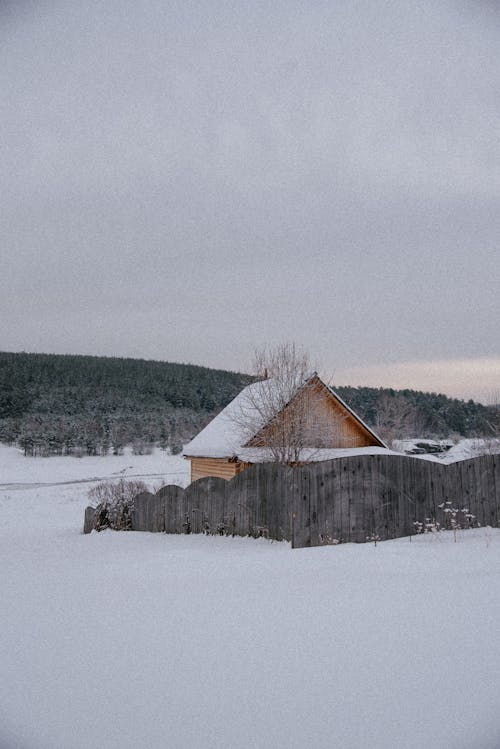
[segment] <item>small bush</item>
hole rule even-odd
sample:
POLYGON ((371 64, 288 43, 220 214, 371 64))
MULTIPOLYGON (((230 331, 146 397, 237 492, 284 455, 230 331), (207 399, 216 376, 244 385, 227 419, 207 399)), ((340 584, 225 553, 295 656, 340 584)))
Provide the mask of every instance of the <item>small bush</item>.
POLYGON ((169 440, 169 444, 171 455, 177 455, 181 453, 183 449, 183 444, 181 440, 177 437, 173 437, 169 440))
POLYGON ((148 455, 152 454, 154 445, 153 444, 142 439, 135 439, 132 444, 132 455, 148 455))
POLYGON ((149 490, 145 482, 132 480, 126 481, 121 479, 116 483, 109 481, 98 484, 87 493, 91 505, 95 507, 94 524, 94 529, 98 531, 108 528, 116 530, 131 530, 131 516, 134 498, 139 494, 149 490))
POLYGON ((447 501, 438 505, 438 509, 442 512, 443 518, 443 522, 439 522, 434 518, 427 518, 423 521, 414 521, 413 525, 417 534, 439 533, 444 530, 452 530, 454 534, 454 540, 456 541, 458 530, 473 528, 479 525, 476 521, 476 516, 470 512, 467 507, 460 508, 454 507, 452 501, 447 501))

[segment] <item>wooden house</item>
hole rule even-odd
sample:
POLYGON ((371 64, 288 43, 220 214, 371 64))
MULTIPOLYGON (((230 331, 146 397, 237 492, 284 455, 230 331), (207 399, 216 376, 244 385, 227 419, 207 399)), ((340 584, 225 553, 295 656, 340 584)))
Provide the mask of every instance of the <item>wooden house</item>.
POLYGON ((372 448, 387 449, 385 444, 321 378, 314 372, 295 387, 290 396, 273 412, 268 409, 272 404, 275 385, 272 380, 259 381, 248 386, 195 437, 184 449, 184 455, 191 463, 191 482, 208 475, 230 479, 251 465, 258 462, 272 462, 277 460, 277 439, 290 443, 281 454, 288 456, 280 462, 299 464, 328 459, 360 448, 372 448), (296 425, 300 419, 300 430, 296 425))

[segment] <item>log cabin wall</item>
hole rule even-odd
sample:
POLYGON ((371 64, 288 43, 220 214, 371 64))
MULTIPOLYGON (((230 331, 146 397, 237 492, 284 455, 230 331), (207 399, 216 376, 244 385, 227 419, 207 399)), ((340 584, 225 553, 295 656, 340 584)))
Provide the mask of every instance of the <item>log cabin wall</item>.
POLYGON ((363 447, 381 444, 335 397, 325 386, 320 379, 316 378, 293 399, 271 422, 262 429, 248 442, 248 446, 265 447, 277 442, 272 433, 280 434, 288 429, 291 434, 296 434, 296 429, 300 430, 302 436, 301 440, 304 447, 319 448, 346 448, 363 447), (294 419, 301 426, 293 427, 294 419), (292 423, 283 426, 283 420, 292 423))
POLYGON ((232 461, 226 458, 191 457, 189 459, 191 463, 191 482, 208 476, 217 477, 229 480, 240 473, 251 464, 237 461, 232 461))
POLYGON ((327 392, 323 386, 318 386, 305 396, 307 400, 307 429, 308 439, 306 439, 305 444, 312 447, 339 448, 363 447, 377 444, 373 438, 352 415, 327 392))

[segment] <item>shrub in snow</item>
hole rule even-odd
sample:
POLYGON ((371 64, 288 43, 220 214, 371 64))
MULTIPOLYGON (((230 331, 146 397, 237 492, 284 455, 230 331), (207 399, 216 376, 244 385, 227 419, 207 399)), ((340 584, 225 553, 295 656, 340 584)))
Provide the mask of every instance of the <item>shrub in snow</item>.
POLYGON ((177 455, 181 453, 183 449, 183 444, 181 440, 175 437, 172 437, 169 442, 170 447, 170 451, 172 455, 177 455))
POLYGON ((148 490, 145 482, 121 479, 117 484, 109 481, 98 484, 89 491, 88 495, 91 505, 95 507, 94 520, 94 529, 98 531, 108 528, 116 530, 131 530, 131 512, 133 507, 134 497, 148 490))
POLYGON ((419 534, 438 533, 441 529, 441 525, 434 518, 430 518, 426 517, 423 521, 415 521, 413 524, 415 528, 416 533, 419 534))
POLYGON ((369 542, 373 542, 376 547, 377 543, 377 542, 381 540, 380 535, 375 530, 368 535, 366 537, 366 541, 369 542))
POLYGON ((442 530, 452 530, 454 534, 454 538, 455 542, 457 530, 471 528, 477 525, 475 521, 476 516, 471 513, 467 507, 462 508, 454 507, 452 501, 446 501, 437 506, 441 510, 444 520, 442 524, 434 519, 436 518, 425 518, 424 521, 415 521, 413 524, 417 534, 436 533, 442 530))
POLYGON ((461 529, 473 527, 475 518, 475 515, 469 512, 468 508, 462 508, 454 507, 451 501, 447 501, 437 506, 442 510, 445 517, 445 528, 453 530, 455 542, 456 540, 456 532, 461 529))
POLYGON ((143 439, 135 439, 132 444, 132 455, 151 455, 153 451, 153 444, 143 439))
POLYGON ((321 546, 322 545, 336 545, 340 543, 341 543, 340 539, 335 537, 328 533, 323 533, 325 534, 320 534, 319 538, 321 546))

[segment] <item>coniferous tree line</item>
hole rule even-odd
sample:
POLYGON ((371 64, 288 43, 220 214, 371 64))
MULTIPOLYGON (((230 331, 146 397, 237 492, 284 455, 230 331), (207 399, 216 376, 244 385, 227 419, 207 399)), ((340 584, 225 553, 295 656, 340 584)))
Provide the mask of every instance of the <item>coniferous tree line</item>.
POLYGON ((499 408, 495 403, 489 406, 470 400, 466 401, 448 397, 442 394, 417 391, 408 389, 396 390, 388 388, 352 387, 340 387, 335 390, 365 422, 376 429, 383 439, 394 439, 420 437, 439 439, 450 437, 497 437, 500 429, 499 408))
POLYGON ((189 365, 130 359, 79 356, 14 353, 0 353, 0 441, 19 444, 27 454, 43 455, 58 454, 107 454, 110 450, 118 454, 126 444, 134 444, 138 452, 155 443, 176 452, 180 451, 183 443, 191 438, 251 380, 247 375, 189 365))
MULTIPOLYGON (((148 450, 148 446, 158 445, 176 452, 253 379, 247 375, 191 365, 132 359, 0 352, 0 441, 19 444, 28 455, 120 453, 125 445, 132 444, 137 452, 148 450)), ((385 438, 420 436, 433 437, 491 435, 498 432, 498 409, 469 401, 465 402, 438 394, 407 390, 401 391, 363 387, 338 387, 337 392, 364 420, 385 438)))

